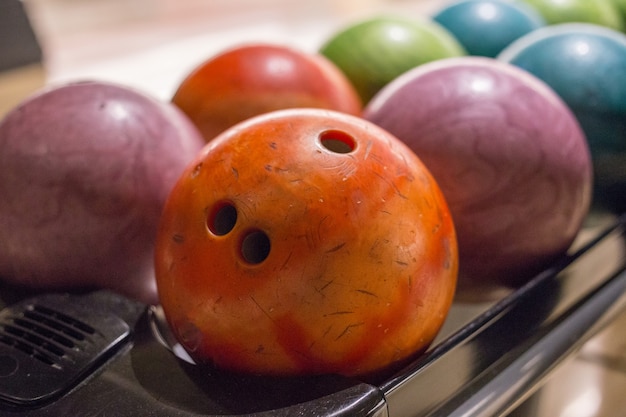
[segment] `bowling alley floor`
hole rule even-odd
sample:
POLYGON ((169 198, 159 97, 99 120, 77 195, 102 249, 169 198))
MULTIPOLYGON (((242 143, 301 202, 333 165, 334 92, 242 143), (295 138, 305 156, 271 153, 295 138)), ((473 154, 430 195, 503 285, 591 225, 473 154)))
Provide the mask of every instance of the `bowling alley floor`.
MULTIPOLYGON (((443 4, 444 0, 319 0, 311 1, 267 0, 24 0, 45 55, 44 66, 32 66, 0 75, 0 113, 25 95, 46 83, 85 77, 100 78, 132 84, 163 98, 169 97, 183 73, 218 48, 239 41, 264 39, 298 43, 306 48, 312 48, 341 22, 381 11, 426 14, 443 4), (204 46, 206 53, 199 52, 204 46)), ((584 345, 578 353, 555 371, 540 390, 524 402, 512 415, 543 417, 618 417, 626 415, 626 312, 621 312, 614 321, 584 345)))

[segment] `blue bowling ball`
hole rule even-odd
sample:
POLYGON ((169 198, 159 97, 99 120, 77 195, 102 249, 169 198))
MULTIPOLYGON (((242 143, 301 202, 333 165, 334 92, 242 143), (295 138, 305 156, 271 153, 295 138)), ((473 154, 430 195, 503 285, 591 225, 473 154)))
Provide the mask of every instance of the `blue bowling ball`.
POLYGON ((450 31, 465 48, 469 55, 494 57, 513 41, 526 34, 545 25, 543 17, 531 7, 520 3, 512 3, 499 0, 462 0, 447 5, 435 13, 431 18, 450 31))
POLYGON ((579 23, 570 23, 544 27, 519 39, 503 50, 498 59, 523 68, 548 84, 568 105, 574 113, 586 135, 593 159, 595 180, 595 207, 626 213, 626 35, 615 30, 591 24, 579 23))

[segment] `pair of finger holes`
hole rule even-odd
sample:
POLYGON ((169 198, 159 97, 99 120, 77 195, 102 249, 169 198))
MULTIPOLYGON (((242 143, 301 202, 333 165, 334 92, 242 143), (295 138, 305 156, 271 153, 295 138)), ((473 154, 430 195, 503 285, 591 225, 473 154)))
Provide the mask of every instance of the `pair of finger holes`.
MULTIPOLYGON (((239 253, 245 261, 251 264, 258 264, 264 261, 269 255, 271 247, 270 239, 264 231, 253 229, 245 232, 239 242, 239 253)), ((216 206, 209 216, 207 223, 210 232, 217 236, 224 236, 230 233, 234 228, 237 222, 238 214, 236 207, 230 203, 221 203, 216 206)))
MULTIPOLYGON (((271 247, 270 240, 266 233, 260 230, 253 229, 246 232, 239 242, 240 248, 239 252, 244 260, 251 264, 258 264, 264 261, 269 255, 271 247)), ((234 228, 237 222, 238 214, 236 207, 231 202, 225 202, 217 204, 210 214, 207 221, 207 225, 211 233, 217 236, 224 236, 230 233, 234 228)), ((322 132, 319 136, 319 140, 322 146, 333 153, 346 154, 351 152, 356 148, 356 143, 353 137, 345 132, 338 130, 330 130, 322 132)))

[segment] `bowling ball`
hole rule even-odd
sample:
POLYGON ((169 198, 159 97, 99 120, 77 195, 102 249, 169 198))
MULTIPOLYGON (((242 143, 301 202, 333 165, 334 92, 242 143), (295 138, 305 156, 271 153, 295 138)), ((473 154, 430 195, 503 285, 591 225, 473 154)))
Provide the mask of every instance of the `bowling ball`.
POLYGON ((208 142, 220 133, 238 122, 263 113, 281 109, 301 107, 330 109, 360 116, 362 104, 354 88, 346 77, 335 65, 322 55, 308 53, 282 45, 255 43, 232 47, 202 62, 187 74, 178 87, 172 100, 198 127, 208 142))
POLYGON ((578 233, 589 207, 591 188, 591 160, 583 132, 569 108, 549 87, 532 75, 514 66, 487 57, 466 57, 443 60, 421 66, 404 74, 385 87, 365 108, 363 117, 387 130, 408 145, 428 167, 439 184, 448 202, 457 230, 460 261, 458 299, 477 300, 492 299, 524 283, 566 252, 578 233))
POLYGON ((331 60, 345 73, 357 90, 364 104, 385 85, 402 73, 416 66, 432 61, 449 57, 465 55, 465 50, 449 32, 436 22, 426 19, 414 19, 398 17, 376 17, 354 23, 333 34, 321 47, 320 52, 331 60))
POLYGON ((171 188, 185 167, 205 144, 194 125, 176 107, 124 86, 95 81, 63 84, 49 87, 25 99, 5 116, 0 125, 0 278, 10 283, 32 290, 60 291, 105 288, 145 302, 158 303, 154 277, 153 254, 160 213, 171 188))
POLYGON ((551 25, 563 23, 580 22, 590 23, 608 27, 618 30, 624 29, 624 22, 618 10, 611 0, 521 0, 525 3, 533 7, 543 16, 547 23, 551 25))
POLYGON ((542 80, 558 93, 574 112, 586 135, 593 157, 595 174, 594 207, 620 212, 626 211, 626 35, 608 28, 587 24, 564 24, 546 27, 523 37, 508 47, 499 55, 498 59, 520 67, 542 80))
POLYGON ((433 19, 451 32, 466 50, 469 55, 495 57, 514 40, 536 29, 545 25, 544 19, 532 8, 520 3, 510 3, 499 0, 462 0, 447 5, 439 10, 433 15, 433 19))
POLYGON ((156 255, 157 282, 163 308, 174 334, 197 362, 232 371, 268 375, 294 375, 332 373, 369 378, 394 368, 423 351, 439 331, 452 301, 456 282, 458 257, 453 222, 440 189, 421 161, 398 139, 362 118, 316 109, 293 109, 268 113, 236 125, 212 141, 183 174, 168 199, 160 227, 156 255))
POLYGON ((626 23, 626 0, 613 0, 613 2, 619 12, 621 13, 623 21, 626 23))

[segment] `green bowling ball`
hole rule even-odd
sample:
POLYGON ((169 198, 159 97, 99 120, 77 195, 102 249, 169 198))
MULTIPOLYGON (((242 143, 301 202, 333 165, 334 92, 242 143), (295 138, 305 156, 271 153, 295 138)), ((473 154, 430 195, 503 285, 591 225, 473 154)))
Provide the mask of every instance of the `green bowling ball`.
POLYGON ((535 8, 544 18, 548 24, 568 23, 572 22, 591 23, 607 27, 618 30, 624 30, 624 20, 620 14, 614 2, 616 1, 624 3, 624 0, 518 0, 535 8))
POLYGON ((624 24, 625 24, 624 29, 626 29, 626 0, 613 0, 613 2, 616 7, 621 14, 624 24))
POLYGON ((336 64, 353 84, 365 104, 384 86, 401 74, 421 64, 441 59, 466 55, 466 51, 452 34, 440 24, 428 19, 414 19, 399 17, 375 17, 354 23, 333 34, 321 47, 320 52, 336 64))

